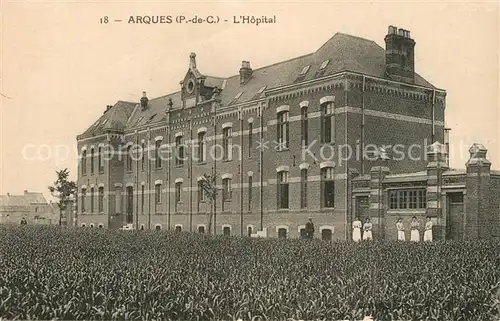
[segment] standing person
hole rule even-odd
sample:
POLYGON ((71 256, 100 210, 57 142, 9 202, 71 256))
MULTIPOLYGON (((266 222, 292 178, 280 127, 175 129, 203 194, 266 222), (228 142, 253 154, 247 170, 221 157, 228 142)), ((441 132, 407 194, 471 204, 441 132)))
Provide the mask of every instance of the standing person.
POLYGON ((419 231, 420 225, 415 216, 413 216, 412 219, 410 227, 411 229, 411 236, 410 241, 417 242, 421 241, 420 240, 420 233, 419 231))
POLYGON ((427 240, 428 242, 432 242, 433 238, 433 235, 432 230, 433 224, 430 216, 427 216, 427 221, 425 225, 425 230, 423 239, 425 243, 427 240))
POLYGON ((312 217, 308 217, 309 221, 306 224, 305 228, 306 238, 309 239, 313 239, 314 233, 315 232, 314 225, 312 219, 312 217))
POLYGON ((370 218, 367 218, 363 226, 363 240, 373 240, 372 229, 373 226, 370 218))
POLYGON ((397 237, 398 241, 405 241, 405 230, 404 225, 401 218, 399 218, 397 224, 396 222, 396 226, 398 233, 397 237))
POLYGON ((358 218, 356 218, 352 225, 353 231, 352 235, 353 241, 357 242, 361 241, 361 233, 362 223, 360 219, 358 218))

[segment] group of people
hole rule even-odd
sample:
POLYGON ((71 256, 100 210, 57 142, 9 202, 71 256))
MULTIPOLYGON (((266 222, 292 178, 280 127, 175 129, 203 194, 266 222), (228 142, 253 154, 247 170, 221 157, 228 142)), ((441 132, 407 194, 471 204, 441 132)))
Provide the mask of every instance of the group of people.
MULTIPOLYGON (((373 235, 372 233, 373 225, 370 218, 367 218, 364 225, 359 218, 356 218, 352 225, 353 230, 352 235, 353 241, 358 242, 362 240, 367 240, 365 241, 373 240, 373 235)), ((420 242, 420 224, 415 216, 413 216, 410 225, 410 241, 416 242, 420 242)), ((423 239, 426 242, 432 242, 433 236, 432 232, 432 228, 433 224, 430 216, 427 216, 427 220, 425 225, 423 239)), ((405 241, 406 239, 405 227, 401 218, 399 218, 396 224, 396 228, 398 232, 397 237, 398 241, 405 241)))

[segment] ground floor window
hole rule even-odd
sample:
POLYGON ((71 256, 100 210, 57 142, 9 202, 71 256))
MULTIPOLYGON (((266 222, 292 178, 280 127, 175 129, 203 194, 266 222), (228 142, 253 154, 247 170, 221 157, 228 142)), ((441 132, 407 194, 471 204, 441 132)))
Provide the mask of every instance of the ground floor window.
POLYGON ((332 230, 330 229, 323 229, 321 232, 322 241, 323 240, 329 241, 332 240, 332 230))
POLYGON ((286 239, 287 237, 287 229, 285 228, 279 228, 278 231, 278 238, 281 239, 286 239))
POLYGON ((205 227, 203 226, 199 226, 198 229, 198 233, 203 234, 205 233, 205 227))
POLYGON ((225 226, 224 228, 223 226, 223 235, 226 236, 230 236, 231 234, 231 228, 229 226, 225 226))

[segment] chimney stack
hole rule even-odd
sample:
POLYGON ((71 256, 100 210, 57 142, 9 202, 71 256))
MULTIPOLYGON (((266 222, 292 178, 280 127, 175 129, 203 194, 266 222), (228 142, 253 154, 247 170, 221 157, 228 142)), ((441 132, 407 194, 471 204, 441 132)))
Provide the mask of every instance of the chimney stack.
POLYGON ((110 110, 113 106, 111 105, 107 105, 105 110, 103 114, 104 114, 110 110))
POLYGON ((414 53, 415 41, 410 36, 410 31, 393 26, 389 26, 387 35, 385 36, 386 50, 386 73, 395 80, 409 83, 413 83, 415 71, 414 64, 414 53))
POLYGON ((25 195, 28 194, 28 190, 24 190, 24 193, 25 195))
POLYGON ((8 191, 7 196, 10 197, 10 193, 8 191))
POLYGON ((248 61, 242 61, 242 65, 239 71, 240 75, 240 84, 243 84, 247 82, 251 78, 253 71, 250 66, 250 62, 248 61))
POLYGON ((141 97, 140 101, 142 109, 146 109, 148 105, 148 101, 149 101, 148 99, 145 91, 143 91, 142 95, 142 99, 141 97))

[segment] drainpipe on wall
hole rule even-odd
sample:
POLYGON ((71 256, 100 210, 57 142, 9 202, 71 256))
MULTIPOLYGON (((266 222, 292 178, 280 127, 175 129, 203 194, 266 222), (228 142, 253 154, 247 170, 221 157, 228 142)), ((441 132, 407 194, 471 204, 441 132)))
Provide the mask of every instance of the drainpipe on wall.
MULTIPOLYGON (((135 180, 136 190, 135 188, 136 194, 136 230, 140 229, 139 228, 138 218, 139 216, 139 157, 137 157, 136 162, 136 175, 135 180)), ((139 144, 139 139, 138 132, 136 129, 135 133, 136 137, 136 149, 138 148, 139 144)))
POLYGON ((244 169, 243 164, 243 131, 244 133, 243 124, 242 110, 241 107, 238 113, 240 121, 240 161, 239 159, 240 167, 240 234, 242 237, 244 232, 243 225, 243 204, 244 200, 243 193, 244 189, 243 188, 243 182, 244 178, 243 173, 244 169))
MULTIPOLYGON (((264 155, 263 154, 263 149, 261 145, 259 156, 260 160, 259 164, 260 178, 260 231, 263 231, 263 222, 264 202, 263 198, 264 194, 263 177, 263 159, 264 155)), ((260 139, 262 145, 263 143, 264 136, 263 133, 263 110, 262 103, 259 103, 260 128, 260 139)))
POLYGON ((193 170, 192 161, 192 157, 193 149, 192 151, 193 143, 192 145, 193 140, 192 119, 189 120, 190 140, 190 145, 191 149, 188 158, 189 165, 188 170, 188 176, 190 180, 189 187, 190 192, 189 193, 189 222, 190 228, 189 226, 189 231, 192 232, 193 210, 192 206, 193 200, 192 194, 193 192, 193 181, 192 168, 193 170))

